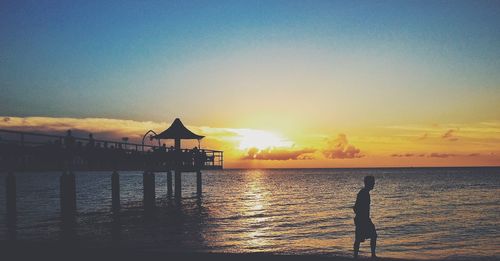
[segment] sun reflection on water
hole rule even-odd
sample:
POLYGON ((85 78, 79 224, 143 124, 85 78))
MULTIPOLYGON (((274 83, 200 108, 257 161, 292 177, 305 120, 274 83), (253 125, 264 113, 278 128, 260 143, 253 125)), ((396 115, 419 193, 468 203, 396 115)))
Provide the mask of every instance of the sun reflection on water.
POLYGON ((267 211, 269 200, 269 192, 263 181, 263 173, 259 170, 255 170, 246 175, 247 182, 243 193, 245 200, 242 201, 243 204, 240 210, 242 216, 249 218, 243 225, 247 228, 245 233, 241 236, 248 239, 247 243, 249 248, 257 250, 261 249, 264 246, 269 244, 268 239, 269 234, 268 233, 269 230, 267 226, 268 220, 267 211))

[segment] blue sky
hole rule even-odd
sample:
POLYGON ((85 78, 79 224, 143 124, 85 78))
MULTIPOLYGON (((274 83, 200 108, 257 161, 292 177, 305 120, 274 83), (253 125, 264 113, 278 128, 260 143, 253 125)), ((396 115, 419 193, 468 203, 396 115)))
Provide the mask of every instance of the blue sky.
MULTIPOLYGON (((369 101, 378 88, 384 98, 371 106, 387 108, 378 112, 381 120, 398 106, 411 103, 407 111, 417 121, 424 119, 441 120, 424 108, 421 114, 412 99, 424 104, 429 96, 428 106, 444 112, 443 118, 470 120, 466 116, 445 112, 449 110, 463 114, 473 108, 480 110, 472 118, 495 119, 496 101, 500 95, 500 5, 497 1, 169 1, 1 1, 0 6, 0 114, 12 116, 99 117, 142 120, 165 120, 179 115, 201 124, 208 124, 210 115, 216 123, 239 124, 241 115, 262 107, 261 113, 271 110, 278 114, 294 110, 301 97, 307 105, 313 106, 328 102, 321 97, 338 95, 345 106, 351 106, 345 100, 369 101), (331 87, 336 78, 313 84, 292 84, 311 78, 327 78, 337 72, 344 86, 331 87), (403 85, 403 80, 392 80, 401 76, 402 67, 413 84, 403 85), (311 72, 303 79, 293 78, 309 68, 311 72), (356 75, 362 78, 375 73, 364 82, 357 83, 356 75), (207 108, 221 113, 208 113, 207 108), (371 87, 370 82, 382 79, 371 87), (248 87, 255 91, 240 91, 248 87), (464 101, 463 96, 472 99, 464 101)), ((355 114, 348 116, 362 123, 367 120, 355 114)))

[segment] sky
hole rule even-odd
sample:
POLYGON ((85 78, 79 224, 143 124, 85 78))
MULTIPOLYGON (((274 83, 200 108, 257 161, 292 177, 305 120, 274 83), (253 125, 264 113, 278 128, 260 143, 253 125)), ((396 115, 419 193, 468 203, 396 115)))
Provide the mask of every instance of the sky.
POLYGON ((0 1, 0 115, 3 119, 0 128, 60 132, 72 128, 109 138, 131 137, 137 139, 150 129, 162 131, 177 117, 194 130, 208 137, 202 143, 207 147, 224 150, 226 167, 368 167, 391 166, 469 166, 500 165, 500 3, 496 1, 108 1, 6 1, 0 1))

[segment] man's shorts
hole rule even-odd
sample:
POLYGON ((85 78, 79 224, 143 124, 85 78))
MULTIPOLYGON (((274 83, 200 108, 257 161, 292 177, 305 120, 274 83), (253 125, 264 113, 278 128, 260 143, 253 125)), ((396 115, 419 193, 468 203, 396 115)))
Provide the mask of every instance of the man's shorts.
POLYGON ((355 233, 355 241, 362 242, 369 238, 376 238, 377 236, 376 230, 375 227, 370 218, 366 219, 362 219, 356 218, 354 220, 356 228, 355 233))

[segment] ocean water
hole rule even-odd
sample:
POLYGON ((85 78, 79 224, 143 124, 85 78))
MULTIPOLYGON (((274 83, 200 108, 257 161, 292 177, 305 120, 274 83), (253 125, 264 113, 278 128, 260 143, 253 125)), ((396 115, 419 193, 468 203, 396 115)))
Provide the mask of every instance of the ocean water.
MULTIPOLYGON (((118 245, 162 251, 253 252, 265 252, 291 254, 351 255, 354 235, 353 206, 357 192, 362 188, 364 175, 375 175, 376 184, 372 194, 371 214, 378 231, 378 255, 386 257, 437 258, 464 259, 480 257, 500 258, 500 168, 396 168, 392 169, 277 169, 204 171, 203 176, 203 195, 201 199, 196 198, 195 173, 183 173, 183 199, 179 205, 167 197, 166 173, 156 173, 156 192, 157 208, 153 214, 146 215, 142 209, 142 172, 120 172, 122 210, 119 214, 111 215, 111 172, 76 172, 78 213, 72 237, 82 243, 99 246, 118 245)), ((58 241, 64 235, 59 216, 59 173, 17 173, 18 217, 15 230, 17 240, 34 241, 58 241)), ((5 173, 0 173, 0 240, 7 240, 9 232, 6 222, 5 203, 5 173)), ((361 244, 361 255, 369 255, 369 242, 361 244)))

